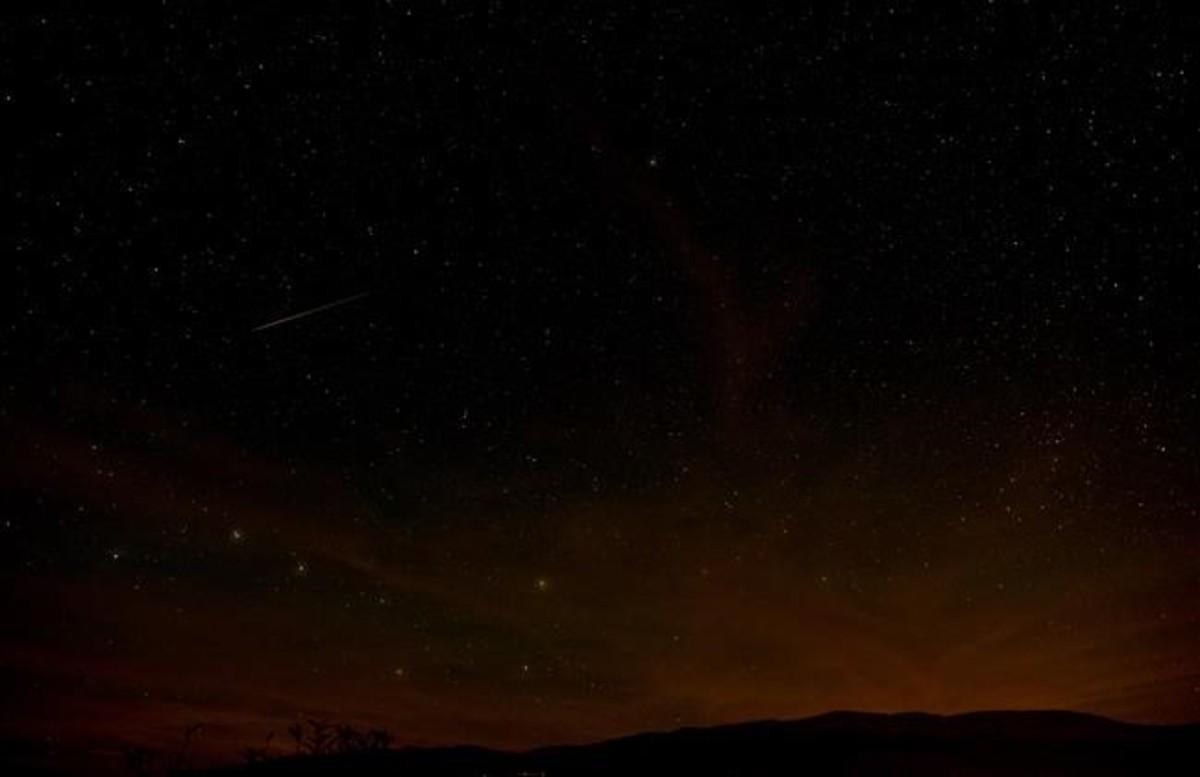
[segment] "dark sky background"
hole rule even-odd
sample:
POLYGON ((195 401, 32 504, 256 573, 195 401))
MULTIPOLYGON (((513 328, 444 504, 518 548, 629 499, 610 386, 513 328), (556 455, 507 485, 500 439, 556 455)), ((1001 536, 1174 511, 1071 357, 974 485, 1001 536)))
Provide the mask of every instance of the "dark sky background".
POLYGON ((401 742, 523 746, 833 709, 957 711, 986 708, 1068 708, 1157 723, 1200 719, 1200 265, 1194 44, 1200 28, 1151 4, 1086 3, 1087 11, 1050 12, 1004 1, 933 13, 904 2, 813 11, 700 13, 658 3, 610 14, 589 3, 379 3, 326 14, 247 13, 242 3, 167 3, 144 15, 8 15, 0 25, 0 124, 7 128, 0 450, 5 500, 0 526, 0 735, 15 749, 104 762, 126 743, 172 748, 188 723, 206 724, 197 746, 220 758, 307 713, 392 730, 401 742), (258 332, 261 324, 362 293, 365 297, 258 332))

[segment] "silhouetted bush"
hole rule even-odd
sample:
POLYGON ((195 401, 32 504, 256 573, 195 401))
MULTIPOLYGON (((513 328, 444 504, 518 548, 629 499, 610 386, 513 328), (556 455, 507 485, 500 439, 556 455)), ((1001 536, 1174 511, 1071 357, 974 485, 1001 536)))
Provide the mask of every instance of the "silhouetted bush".
POLYGON ((126 770, 136 777, 147 777, 160 774, 171 774, 188 769, 191 765, 191 746, 195 737, 203 730, 203 724, 195 723, 184 727, 182 741, 178 747, 172 750, 163 751, 144 747, 127 747, 123 749, 126 770))
MULTIPOLYGON (((336 724, 325 718, 307 718, 298 721, 287 728, 287 732, 294 743, 296 755, 324 756, 328 755, 378 752, 389 749, 394 739, 388 731, 381 729, 360 729, 344 724, 336 724)), ((194 724, 184 729, 183 741, 176 750, 163 751, 142 747, 128 747, 124 749, 126 771, 135 777, 154 777, 185 772, 191 765, 190 749, 194 738, 202 729, 201 724, 194 724)), ((264 762, 285 754, 272 749, 276 732, 268 731, 261 746, 247 746, 240 751, 241 758, 248 765, 264 762)))
POLYGON ((380 729, 362 730, 343 724, 337 725, 324 718, 310 718, 297 722, 288 728, 288 732, 295 744, 296 754, 320 755, 369 752, 389 749, 394 739, 388 731, 380 729))
POLYGON ((271 757, 271 745, 276 733, 272 730, 267 733, 262 747, 248 747, 242 750, 243 760, 248 764, 253 764, 267 760, 271 757))

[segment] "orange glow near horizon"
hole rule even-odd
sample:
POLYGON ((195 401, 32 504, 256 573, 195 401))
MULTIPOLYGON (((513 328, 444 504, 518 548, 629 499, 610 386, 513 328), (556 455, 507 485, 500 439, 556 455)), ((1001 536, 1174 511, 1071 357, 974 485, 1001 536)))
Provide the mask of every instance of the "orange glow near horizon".
POLYGON ((1075 709, 1146 723, 1192 721, 1197 709, 1196 665, 1179 630, 1194 635, 1200 624, 1180 592, 1178 547, 1126 548, 1106 567, 1070 562, 1088 513, 1064 507, 1053 530, 1023 525, 1020 517, 1044 506, 1049 482, 1070 462, 1056 451, 1051 469, 1040 471, 1027 450, 1014 458, 951 499, 911 461, 899 486, 883 462, 869 468, 832 464, 802 488, 773 472, 731 473, 694 457, 684 478, 658 490, 547 509, 520 538, 484 516, 446 518, 430 535, 372 526, 364 510, 325 476, 254 459, 231 444, 179 436, 150 455, 133 448, 118 453, 124 470, 114 474, 88 466, 84 442, 40 433, 26 462, 30 478, 50 472, 58 492, 85 505, 120 504, 114 519, 130 539, 89 576, 20 574, 8 591, 27 623, 4 647, 5 665, 25 678, 22 731, 115 752, 120 742, 170 747, 192 723, 205 725, 193 746, 198 757, 226 758, 305 715, 391 730, 401 743, 473 743, 512 748, 600 739, 642 730, 770 718, 798 718, 838 709, 950 713, 984 709, 1075 709), (131 575, 125 564, 164 542, 144 533, 156 523, 179 534, 164 541, 185 543, 228 572, 131 575), (879 519, 889 509, 938 511, 914 533, 904 521, 879 519), (1059 559, 1052 573, 1025 574, 1032 554, 1059 559), (894 506, 878 499, 895 486, 894 506), (1003 502, 980 497, 996 488, 1003 502))

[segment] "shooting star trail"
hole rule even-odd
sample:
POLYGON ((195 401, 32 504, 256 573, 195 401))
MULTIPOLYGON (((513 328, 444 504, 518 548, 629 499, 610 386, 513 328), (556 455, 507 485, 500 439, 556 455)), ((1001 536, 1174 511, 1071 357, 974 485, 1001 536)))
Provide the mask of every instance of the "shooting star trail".
POLYGON ((323 305, 277 319, 253 328, 251 332, 259 332, 340 306, 367 297, 371 292, 362 292, 323 305))

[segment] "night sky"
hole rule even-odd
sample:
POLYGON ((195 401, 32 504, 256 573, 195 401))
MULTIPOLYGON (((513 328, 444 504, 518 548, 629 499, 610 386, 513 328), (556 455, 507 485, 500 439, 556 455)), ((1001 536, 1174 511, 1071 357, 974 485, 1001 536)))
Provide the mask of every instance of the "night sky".
POLYGON ((1197 24, 1152 4, 1096 3, 1061 13, 1005 1, 934 13, 903 2, 772 13, 696 11, 656 3, 608 14, 592 3, 381 3, 317 15, 247 14, 242 3, 165 3, 145 15, 9 14, 0 25, 0 124, 6 128, 0 364, 0 602, 0 737, 10 746, 104 760, 126 743, 170 748, 187 724, 204 723, 196 747, 220 759, 307 714, 392 730, 400 743, 517 746, 592 740, 636 731, 853 709, 880 711, 1069 708, 1151 723, 1200 720, 1200 187, 1195 110, 1197 24))

